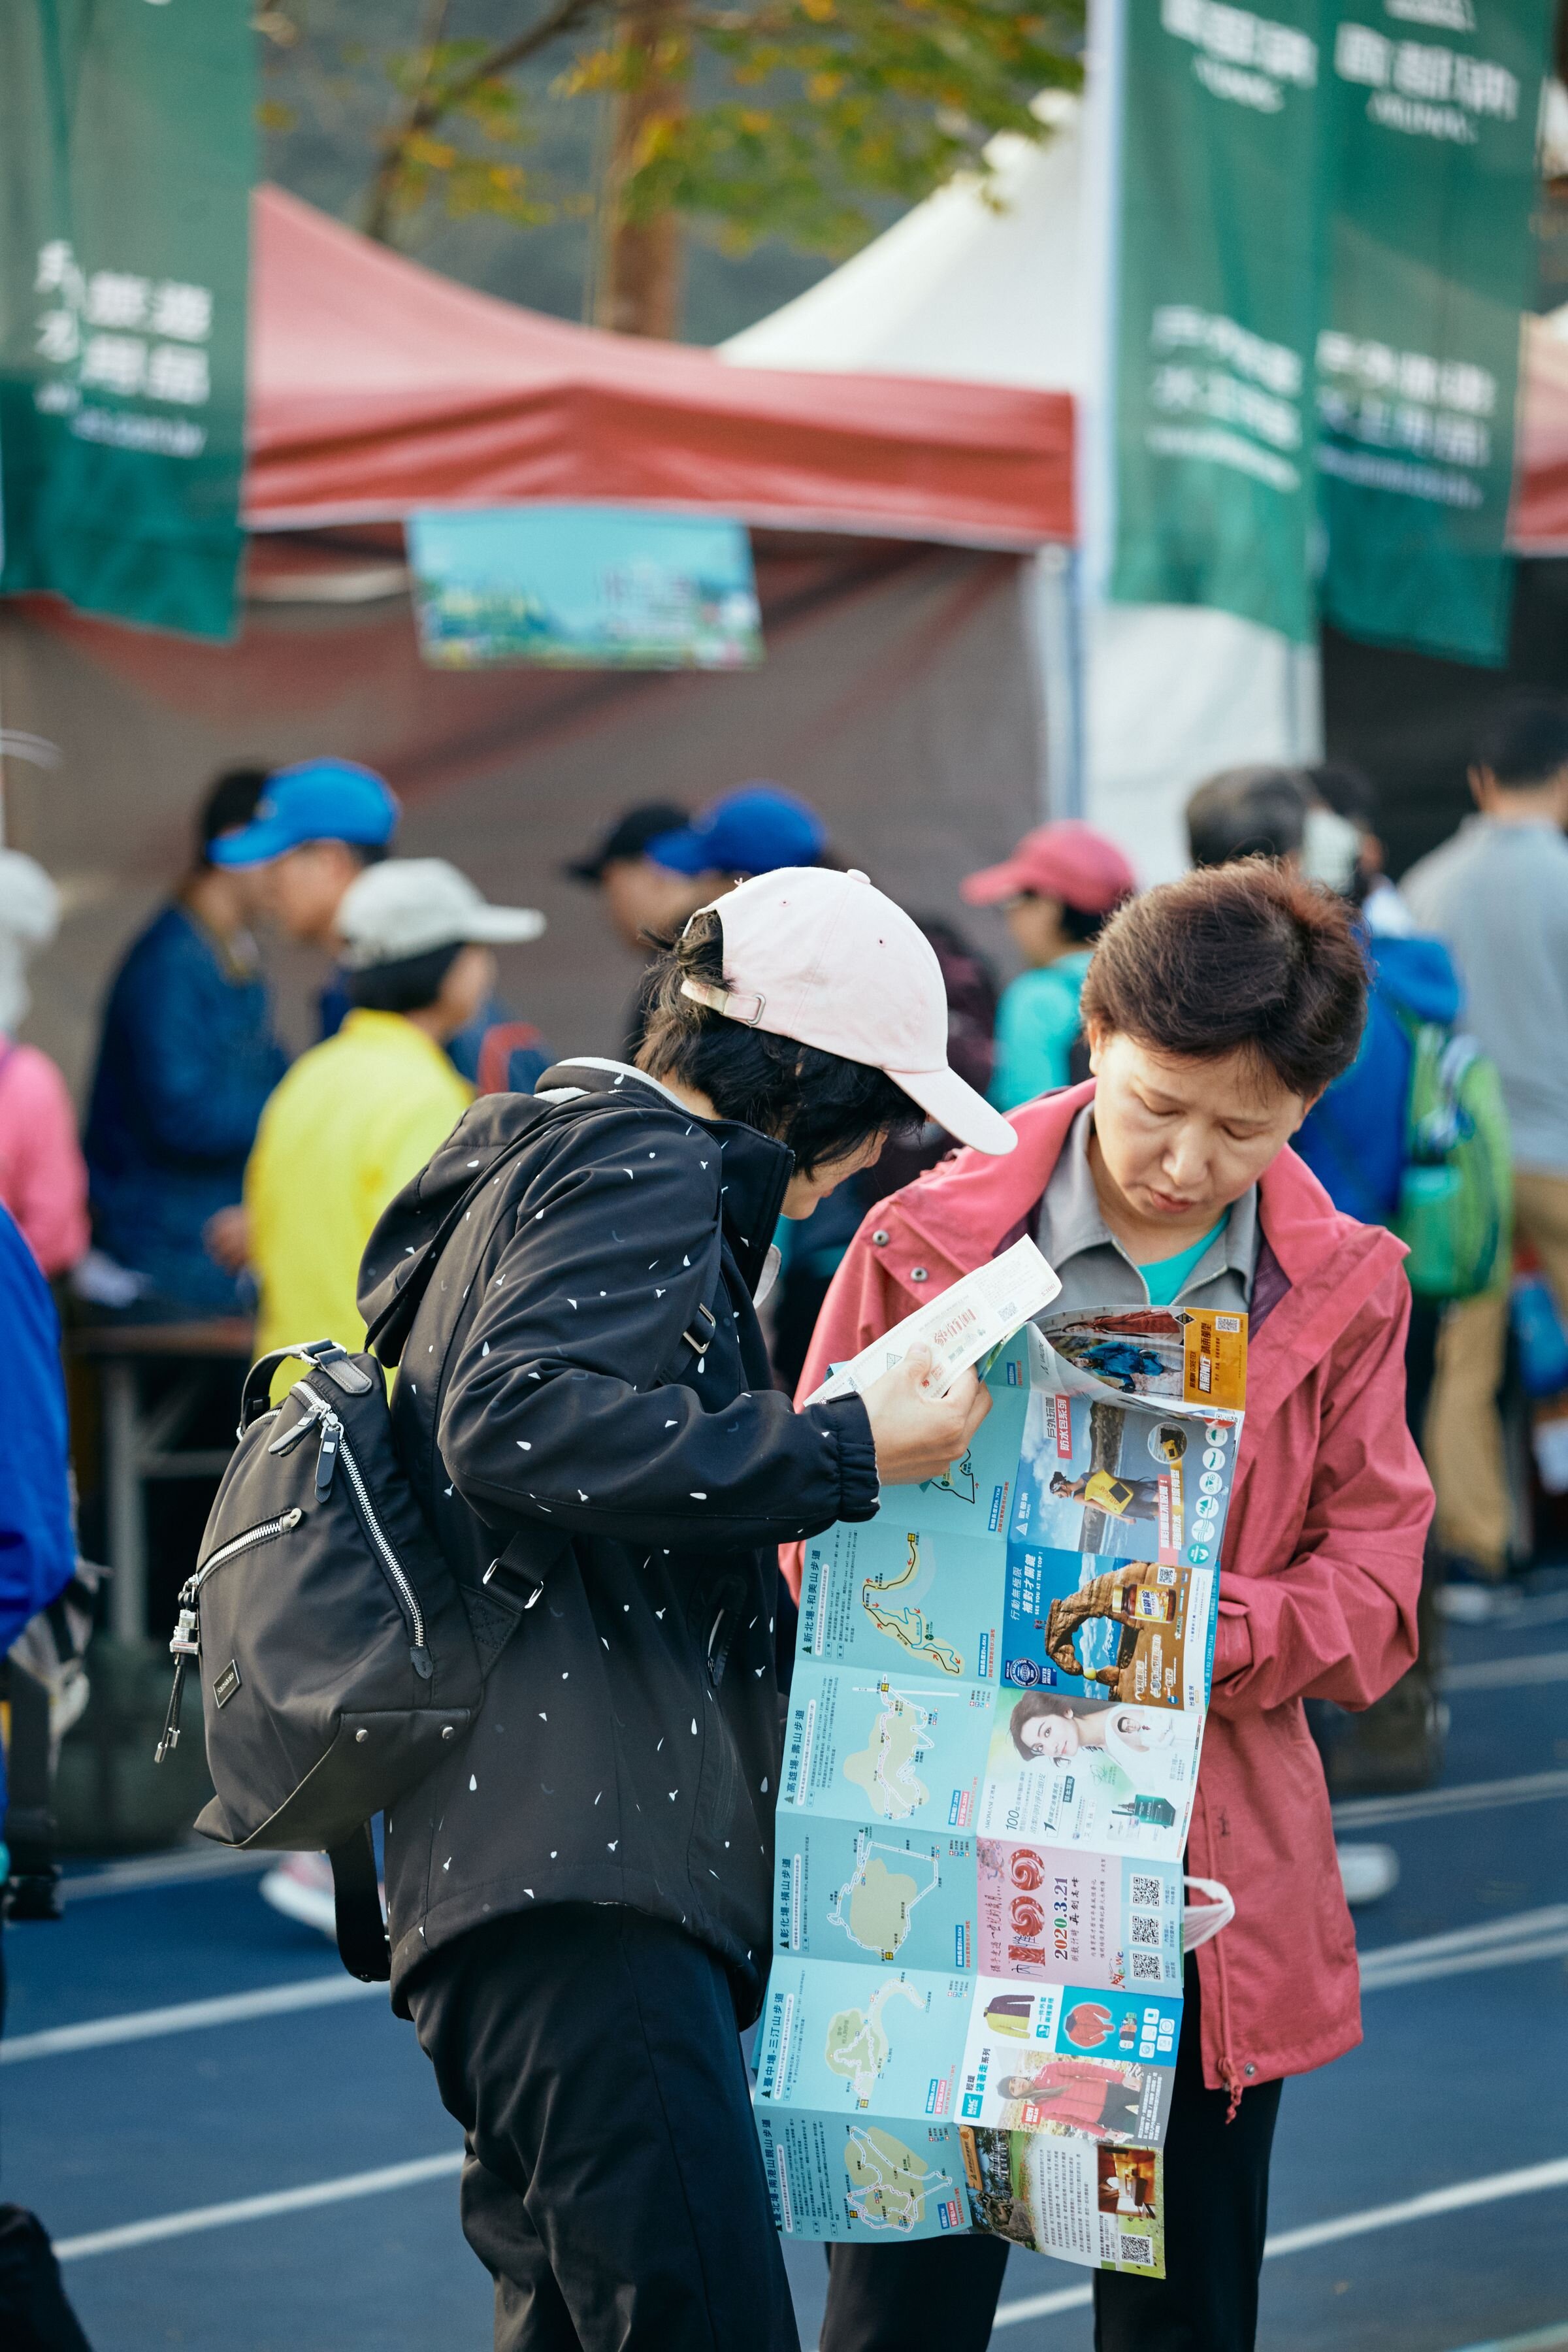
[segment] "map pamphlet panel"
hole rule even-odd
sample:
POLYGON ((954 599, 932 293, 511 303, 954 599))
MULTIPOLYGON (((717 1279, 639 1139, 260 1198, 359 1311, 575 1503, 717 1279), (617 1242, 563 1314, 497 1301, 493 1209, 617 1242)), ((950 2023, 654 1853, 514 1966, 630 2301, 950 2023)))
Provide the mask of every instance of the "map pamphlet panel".
POLYGON ((967 1451, 938 1481, 885 1491, 873 1522, 834 1527, 805 1545, 799 1633, 778 1810, 775 1958, 756 2048, 758 2126, 781 2229, 828 2241, 980 2228, 1074 2261, 1163 2275, 1161 2158, 1182 2019, 1182 1877, 1213 1664, 1220 1554, 1245 1405, 1246 1317, 1180 1309, 1051 1314, 978 1350, 993 1406, 967 1451))
POLYGON ((1163 2158, 1158 2148, 1128 2147, 1065 2131, 1029 2133, 966 2126, 960 2131, 964 2171, 975 2227, 1061 2259, 1154 2277, 1163 2277, 1163 2158))
POLYGON ((979 1912, 975 1965, 989 1978, 1063 1981, 1116 1990, 1181 1992, 1183 1878, 1178 1862, 1154 1863, 982 1837, 976 1843, 979 1912))
POLYGON ((784 2234, 824 2242, 898 2242, 969 2231, 972 2222, 961 2134, 952 2125, 888 2125, 865 2116, 815 2113, 769 2105, 756 2110, 774 2222, 784 2234))
POLYGON ((942 1394, 961 1371, 982 1362, 1058 1295, 1061 1282, 1032 1240, 1026 1235, 995 1259, 957 1280, 930 1304, 904 1319, 844 1365, 837 1367, 808 1402, 826 1401, 861 1391, 900 1362, 918 1342, 931 1346, 934 1361, 924 1386, 934 1393, 942 1394))

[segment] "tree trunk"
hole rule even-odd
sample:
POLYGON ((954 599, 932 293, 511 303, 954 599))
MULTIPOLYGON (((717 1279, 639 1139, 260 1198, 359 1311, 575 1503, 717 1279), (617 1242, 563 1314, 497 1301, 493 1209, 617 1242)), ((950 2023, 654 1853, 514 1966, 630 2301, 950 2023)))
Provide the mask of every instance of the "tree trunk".
POLYGON ((683 44, 688 0, 621 0, 616 44, 628 80, 615 95, 611 147, 600 211, 602 247, 595 307, 595 323, 629 333, 671 340, 679 334, 682 295, 681 226, 674 213, 665 212, 646 222, 627 220, 621 194, 658 126, 685 110, 684 83, 670 73, 672 59, 683 44))

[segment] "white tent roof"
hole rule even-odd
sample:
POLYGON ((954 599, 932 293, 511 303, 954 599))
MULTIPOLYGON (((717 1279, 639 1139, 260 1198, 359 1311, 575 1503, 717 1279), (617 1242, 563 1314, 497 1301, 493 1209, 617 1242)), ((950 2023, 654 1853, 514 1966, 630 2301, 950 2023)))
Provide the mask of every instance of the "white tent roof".
POLYGON ((1053 132, 1043 143, 1005 132, 985 151, 995 177, 983 184, 975 173, 963 173, 922 203, 825 280, 720 347, 724 358, 753 366, 923 374, 1081 393, 1090 386, 1090 341, 1080 219, 1081 113, 1077 99, 1053 92, 1038 100, 1037 110, 1053 132), (1043 299, 1021 301, 1021 289, 1040 289, 1043 299))
MULTIPOLYGON (((1079 435, 1092 419, 1101 382, 1093 274, 1108 265, 1083 194, 1088 173, 1083 105, 1069 95, 1049 92, 1036 103, 1052 135, 1041 142, 1003 133, 985 151, 996 176, 984 189, 973 173, 956 177, 816 287, 720 347, 722 357, 742 365, 923 374, 1067 391, 1078 397, 1079 435)), ((1052 814, 1084 814, 1120 841, 1146 883, 1180 871, 1186 862, 1182 807, 1203 775, 1236 764, 1318 756, 1317 658, 1271 632, 1222 612, 1188 607, 1108 605, 1090 593, 1083 597, 1079 631, 1043 617, 1037 638, 1053 769, 1043 795, 1052 814), (1063 748, 1081 733, 1081 773, 1063 748), (1081 652, 1064 667, 1063 643, 1077 640, 1081 652)), ((1044 579, 1035 613, 1045 617, 1061 586, 1044 579)))

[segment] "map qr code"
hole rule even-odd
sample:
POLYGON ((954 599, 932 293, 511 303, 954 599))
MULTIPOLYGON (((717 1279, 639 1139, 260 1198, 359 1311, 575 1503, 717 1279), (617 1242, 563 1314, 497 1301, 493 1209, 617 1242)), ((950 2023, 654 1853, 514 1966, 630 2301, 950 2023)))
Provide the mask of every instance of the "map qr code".
POLYGON ((1158 1877, 1144 1875, 1133 1875, 1131 1882, 1131 1901, 1132 1905, 1158 1908, 1162 1906, 1163 1883, 1158 1877))
POLYGON ((1136 1980, 1160 1980, 1163 1973, 1163 1961, 1158 1955, 1135 1952, 1131 1956, 1131 1976, 1136 1980))
POLYGON ((1135 1944, 1158 1947, 1162 1938, 1162 1923, 1156 1916, 1134 1913, 1131 1916, 1131 1941, 1135 1944))
POLYGON ((1153 2267, 1152 2240, 1148 2236, 1120 2232, 1119 2237, 1119 2263, 1123 2265, 1153 2267))

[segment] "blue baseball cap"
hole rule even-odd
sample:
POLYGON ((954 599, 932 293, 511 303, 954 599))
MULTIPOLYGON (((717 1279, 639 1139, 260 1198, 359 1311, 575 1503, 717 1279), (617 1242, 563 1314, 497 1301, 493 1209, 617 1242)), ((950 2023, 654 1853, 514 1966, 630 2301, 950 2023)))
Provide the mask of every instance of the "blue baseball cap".
POLYGON ((647 844, 645 855, 657 864, 689 877, 712 872, 752 877, 784 868, 816 866, 826 845, 826 833, 820 818, 805 802, 773 784, 753 781, 721 796, 683 827, 656 836, 647 844))
POLYGON ((352 761, 329 757, 296 762, 270 773, 249 824, 213 841, 208 853, 213 864, 225 868, 252 868, 312 841, 333 840, 362 846, 385 846, 396 828, 400 804, 384 780, 369 768, 352 761))

